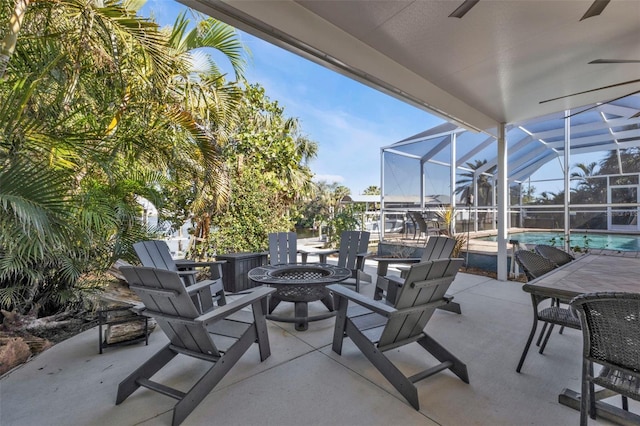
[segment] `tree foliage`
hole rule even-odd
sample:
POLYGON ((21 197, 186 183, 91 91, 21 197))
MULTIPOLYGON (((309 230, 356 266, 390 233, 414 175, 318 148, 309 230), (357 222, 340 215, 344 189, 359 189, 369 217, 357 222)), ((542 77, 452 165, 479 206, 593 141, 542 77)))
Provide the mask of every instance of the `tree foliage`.
POLYGON ((211 227, 216 230, 206 237, 210 243, 205 249, 207 254, 243 251, 261 251, 267 248, 269 232, 292 231, 298 213, 296 201, 309 193, 312 174, 306 163, 317 154, 317 144, 300 134, 297 120, 285 116, 284 109, 275 101, 270 100, 261 86, 254 84, 246 87, 238 113, 237 126, 224 150, 232 195, 226 207, 211 217, 211 227))
POLYGON ((175 230, 190 218, 197 242, 211 242, 193 250, 205 256, 217 252, 259 250, 266 245, 268 231, 290 229, 297 212, 295 201, 310 190, 311 173, 307 163, 317 153, 317 145, 301 133, 296 119, 285 117, 283 108, 268 98, 261 87, 243 82, 247 50, 231 26, 197 15, 194 23, 181 14, 170 29, 161 30, 156 23, 136 13, 143 0, 17 0, 0 6, 0 22, 5 23, 0 50, 0 74, 6 69, 0 88, 0 307, 44 314, 82 301, 82 290, 96 284, 95 278, 118 258, 136 261, 130 246, 138 240, 152 238, 154 233, 141 218, 140 198, 151 201, 175 230), (206 49, 216 49, 232 68, 235 81, 228 81, 206 49))

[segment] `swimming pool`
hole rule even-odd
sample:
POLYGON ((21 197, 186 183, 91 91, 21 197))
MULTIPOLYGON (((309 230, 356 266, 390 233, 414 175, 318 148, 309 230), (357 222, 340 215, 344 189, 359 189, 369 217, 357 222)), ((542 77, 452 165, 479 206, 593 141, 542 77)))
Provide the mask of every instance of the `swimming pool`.
MULTIPOLYGON (((586 247, 590 249, 602 249, 624 251, 640 251, 640 235, 587 233, 571 232, 571 246, 574 247, 578 246, 583 249, 586 247)), ((540 244, 545 244, 554 245, 559 247, 563 246, 563 233, 557 232, 544 232, 527 231, 510 234, 508 234, 508 239, 518 240, 521 244, 531 245, 540 244)), ((497 236, 476 238, 479 240, 490 241, 497 241, 497 236)))

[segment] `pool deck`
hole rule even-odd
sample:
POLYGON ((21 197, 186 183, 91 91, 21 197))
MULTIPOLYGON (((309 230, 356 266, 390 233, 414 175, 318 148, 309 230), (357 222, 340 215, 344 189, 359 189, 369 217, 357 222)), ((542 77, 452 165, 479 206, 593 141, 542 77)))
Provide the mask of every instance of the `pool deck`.
MULTIPOLYGON (((468 243, 464 246, 463 251, 471 253, 484 254, 497 254, 498 251, 497 242, 481 240, 479 238, 498 235, 496 230, 484 230, 486 231, 470 232, 468 243)), ((627 257, 640 257, 640 252, 605 249, 590 247, 588 252, 592 254, 611 255, 619 255, 627 257)), ((422 247, 425 243, 425 239, 415 240, 411 238, 396 238, 385 235, 385 239, 383 242, 395 244, 399 244, 418 247, 422 247)), ((563 233, 564 229, 510 228, 509 234, 524 232, 538 232, 563 233)), ((595 234, 636 235, 640 238, 640 233, 634 233, 626 231, 588 230, 588 233, 595 234)), ((574 233, 585 233, 586 230, 575 229, 570 232, 574 233)), ((510 252, 513 248, 513 245, 509 244, 506 246, 510 252)), ((524 248, 528 245, 520 244, 520 248, 524 248)), ((534 247, 530 243, 529 246, 534 247)))

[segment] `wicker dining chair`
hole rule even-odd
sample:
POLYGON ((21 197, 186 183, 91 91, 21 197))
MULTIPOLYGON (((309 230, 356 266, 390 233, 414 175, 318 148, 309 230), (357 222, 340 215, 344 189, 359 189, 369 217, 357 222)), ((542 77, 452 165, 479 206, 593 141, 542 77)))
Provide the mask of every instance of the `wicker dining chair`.
POLYGON ((581 407, 580 422, 581 426, 587 425, 587 414, 596 419, 596 406, 594 384, 622 395, 622 409, 628 411, 628 397, 640 402, 640 293, 602 292, 599 293, 589 293, 578 296, 571 301, 571 305, 578 313, 582 325, 583 335, 583 357, 581 407), (594 363, 602 366, 598 374, 594 375, 594 363))
POLYGON ((514 258, 525 274, 528 280, 532 280, 545 274, 556 268, 558 265, 544 256, 529 250, 517 250, 514 254, 514 258))
MULTIPOLYGON (((538 322, 541 321, 544 323, 536 343, 539 348, 539 354, 543 353, 552 331, 555 325, 576 329, 580 329, 580 322, 576 315, 570 307, 566 307, 560 306, 560 300, 556 299, 552 299, 551 306, 539 309, 539 304, 549 298, 538 296, 531 294, 534 315, 532 328, 519 362, 516 371, 520 372, 537 329, 538 322)), ((549 272, 558 266, 546 258, 538 254, 528 250, 519 250, 514 253, 514 257, 530 281, 549 272)))
POLYGON ((539 244, 534 247, 535 252, 546 258, 554 263, 559 266, 561 266, 575 260, 575 257, 565 251, 550 245, 539 244))

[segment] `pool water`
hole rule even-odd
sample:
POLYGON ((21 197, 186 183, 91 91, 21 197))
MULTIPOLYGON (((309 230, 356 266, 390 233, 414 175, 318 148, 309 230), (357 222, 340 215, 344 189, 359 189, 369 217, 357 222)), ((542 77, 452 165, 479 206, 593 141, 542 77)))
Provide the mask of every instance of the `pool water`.
MULTIPOLYGON (((582 233, 576 232, 571 234, 571 247, 579 246, 582 249, 602 249, 622 251, 640 251, 640 235, 582 233)), ((535 232, 523 232, 508 234, 508 240, 512 239, 517 240, 522 244, 530 245, 543 244, 554 245, 558 247, 563 247, 563 234, 556 232, 535 232)), ((490 241, 497 241, 497 236, 476 238, 479 240, 490 241)))

